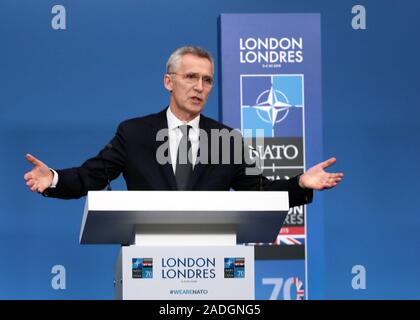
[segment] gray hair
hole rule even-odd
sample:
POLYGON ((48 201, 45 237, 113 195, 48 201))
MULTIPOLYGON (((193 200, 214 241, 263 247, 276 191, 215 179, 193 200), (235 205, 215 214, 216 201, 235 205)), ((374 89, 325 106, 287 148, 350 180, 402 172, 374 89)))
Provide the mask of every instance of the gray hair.
POLYGON ((171 73, 175 71, 178 66, 180 62, 182 57, 187 54, 191 54, 201 58, 205 58, 209 60, 211 62, 213 73, 214 71, 214 61, 210 53, 207 51, 199 47, 189 46, 186 46, 179 48, 174 51, 169 58, 166 64, 166 73, 171 73))

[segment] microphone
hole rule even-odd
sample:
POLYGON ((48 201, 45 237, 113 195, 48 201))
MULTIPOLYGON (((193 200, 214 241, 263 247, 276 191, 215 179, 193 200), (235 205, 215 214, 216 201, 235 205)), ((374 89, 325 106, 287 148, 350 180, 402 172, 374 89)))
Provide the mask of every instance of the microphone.
POLYGON ((102 165, 104 169, 107 181, 107 186, 106 190, 108 191, 112 191, 112 187, 111 187, 109 175, 107 166, 106 165, 104 160, 103 153, 108 151, 112 149, 112 147, 113 147, 111 143, 109 143, 104 147, 106 148, 99 153, 101 159, 102 165))
POLYGON ((262 183, 263 177, 262 173, 263 171, 263 170, 261 166, 261 156, 258 150, 251 145, 249 145, 248 148, 256 153, 258 157, 258 161, 256 161, 256 167, 259 167, 260 171, 259 178, 259 191, 264 191, 263 186, 263 181, 262 183))

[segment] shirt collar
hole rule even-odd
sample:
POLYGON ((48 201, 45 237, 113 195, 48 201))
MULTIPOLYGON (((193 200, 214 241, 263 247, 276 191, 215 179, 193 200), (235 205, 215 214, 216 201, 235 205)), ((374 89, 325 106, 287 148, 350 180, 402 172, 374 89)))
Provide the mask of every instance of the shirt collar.
POLYGON ((177 118, 172 112, 169 106, 167 110, 167 114, 168 129, 171 130, 177 128, 181 125, 185 125, 186 124, 191 126, 194 129, 197 133, 199 128, 200 114, 190 121, 186 123, 185 123, 177 118))

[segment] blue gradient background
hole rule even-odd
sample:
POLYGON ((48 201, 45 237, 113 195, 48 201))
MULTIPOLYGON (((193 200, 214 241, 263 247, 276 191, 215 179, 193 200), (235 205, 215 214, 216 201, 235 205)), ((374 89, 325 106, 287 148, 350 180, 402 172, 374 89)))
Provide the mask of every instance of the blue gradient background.
MULTIPOLYGON (((166 59, 174 48, 190 43, 205 47, 217 56, 217 18, 222 13, 290 13, 321 12, 324 155, 339 158, 335 169, 345 171, 345 179, 339 187, 323 193, 325 206, 325 269, 316 271, 317 278, 310 288, 311 297, 337 299, 420 298, 420 258, 418 254, 420 221, 418 205, 420 114, 419 67, 420 45, 418 39, 420 24, 418 17, 420 3, 415 1, 303 1, 233 0, 196 2, 192 1, 77 0, 59 1, 1 0, 0 5, 0 176, 2 180, 0 196, 0 299, 113 299, 113 269, 118 250, 118 246, 80 246, 78 242, 84 199, 67 201, 43 198, 27 191, 22 175, 30 169, 23 156, 29 151, 52 167, 61 168, 78 165, 98 151, 112 136, 119 122, 128 118, 160 111, 169 101, 162 84, 166 59), (351 28, 351 7, 361 3, 367 8, 367 30, 357 32, 351 28), (51 27, 51 7, 60 3, 67 8, 67 31, 54 31, 51 27), (67 290, 58 291, 51 289, 51 267, 58 264, 65 265, 67 273, 67 290), (367 272, 367 290, 353 290, 351 268, 357 264, 365 265, 367 272)), ((205 110, 206 115, 218 119, 218 90, 216 86, 205 110)), ((125 184, 121 180, 113 183, 115 189, 123 189, 125 184)))

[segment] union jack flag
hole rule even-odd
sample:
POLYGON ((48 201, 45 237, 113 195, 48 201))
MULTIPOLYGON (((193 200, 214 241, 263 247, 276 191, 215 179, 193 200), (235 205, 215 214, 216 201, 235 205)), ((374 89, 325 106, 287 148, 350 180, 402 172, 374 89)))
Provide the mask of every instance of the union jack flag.
POLYGON ((277 237, 275 241, 275 244, 279 245, 283 244, 288 245, 304 245, 305 243, 305 237, 306 239, 304 227, 283 227, 277 237))
POLYGON ((304 245, 305 243, 305 236, 297 235, 286 235, 288 236, 282 235, 278 235, 276 239, 275 244, 280 245, 304 245))
POLYGON ((293 283, 296 287, 296 300, 302 300, 304 299, 304 295, 305 293, 303 287, 303 282, 298 279, 297 277, 293 277, 293 283))

